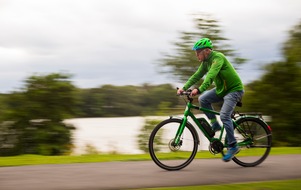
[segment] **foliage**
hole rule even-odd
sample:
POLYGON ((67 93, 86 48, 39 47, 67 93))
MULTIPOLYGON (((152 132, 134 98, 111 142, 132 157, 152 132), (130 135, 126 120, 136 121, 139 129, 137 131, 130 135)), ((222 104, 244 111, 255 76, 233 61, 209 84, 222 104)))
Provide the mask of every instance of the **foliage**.
MULTIPOLYGON (((146 153, 147 153, 149 149, 148 150, 148 145, 149 137, 152 131, 157 124, 161 121, 157 120, 154 120, 148 119, 145 121, 145 125, 141 128, 140 133, 138 136, 138 143, 139 149, 146 153)), ((154 142, 157 143, 161 143, 159 142, 154 142)))
POLYGON ((248 110, 256 111, 264 113, 266 115, 272 116, 272 121, 271 126, 273 130, 273 134, 275 145, 290 146, 301 146, 301 130, 300 126, 301 112, 300 113, 301 105, 301 86, 300 88, 301 80, 301 48, 301 24, 299 24, 290 31, 289 39, 284 43, 283 52, 284 60, 270 64, 265 68, 266 72, 261 79, 250 84, 247 86, 248 92, 244 99, 248 110))
POLYGON ((287 62, 297 63, 300 67, 301 65, 301 21, 289 31, 289 39, 285 42, 283 47, 282 49, 283 55, 284 55, 287 62))
POLYGON ((176 91, 174 87, 169 84, 164 84, 156 86, 145 84, 141 86, 121 86, 105 85, 99 88, 81 90, 78 94, 80 102, 78 105, 79 112, 77 113, 76 117, 97 117, 120 116, 134 116, 151 114, 155 114, 160 107, 162 107, 162 102, 167 102, 165 109, 167 110, 177 105, 178 99, 175 95, 176 91))
POLYGON ((3 155, 16 155, 17 149, 16 144, 18 144, 19 143, 18 136, 19 135, 17 130, 14 127, 14 122, 10 121, 5 121, 0 123, 0 156, 3 155))
POLYGON ((103 96, 102 89, 98 88, 94 88, 92 89, 78 89, 76 95, 76 96, 78 100, 76 107, 77 107, 77 113, 75 114, 75 118, 76 116, 81 117, 96 117, 100 116, 105 115, 104 108, 103 96))
POLYGON ((96 147, 91 144, 86 144, 85 147, 85 155, 95 155, 100 154, 100 152, 96 147))
POLYGON ((194 22, 196 31, 190 32, 181 32, 180 40, 173 43, 175 47, 173 55, 168 54, 164 54, 164 58, 159 61, 159 67, 161 72, 169 74, 177 79, 182 82, 184 82, 196 71, 200 64, 196 58, 195 52, 191 50, 193 45, 197 40, 201 38, 206 37, 211 39, 213 43, 214 49, 223 53, 235 64, 240 64, 246 61, 245 59, 237 57, 235 51, 231 49, 230 45, 226 43, 228 39, 222 36, 222 30, 217 20, 214 20, 210 15, 201 14, 197 15, 194 15, 194 22))
MULTIPOLYGON (((44 76, 32 76, 25 80, 25 87, 22 91, 14 93, 7 97, 7 105, 9 109, 3 118, 4 121, 12 121, 11 127, 7 128, 1 127, 1 131, 14 130, 16 134, 7 134, 2 137, 6 139, 13 138, 14 135, 17 135, 17 139, 12 146, 13 151, 9 154, 22 154, 26 153, 48 155, 57 155, 67 153, 71 146, 71 135, 70 131, 73 127, 65 124, 61 121, 73 113, 74 103, 74 96, 73 92, 75 88, 69 80, 70 75, 55 73, 44 76)), ((0 147, 6 146, 7 142, 8 141, 3 141, 0 147)), ((1 154, 6 152, 1 151, 1 154)))

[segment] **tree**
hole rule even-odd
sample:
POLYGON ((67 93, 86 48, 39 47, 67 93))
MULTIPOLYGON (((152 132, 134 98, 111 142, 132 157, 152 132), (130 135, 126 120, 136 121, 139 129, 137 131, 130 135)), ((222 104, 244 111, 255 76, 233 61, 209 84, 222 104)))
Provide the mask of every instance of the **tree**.
POLYGON ((34 75, 25 80, 25 86, 20 92, 16 92, 9 96, 7 100, 8 104, 11 109, 4 118, 4 120, 13 122, 8 129, 11 131, 15 130, 17 135, 16 144, 13 145, 14 153, 11 154, 20 154, 27 153, 49 155, 56 155, 63 154, 71 150, 71 130, 74 126, 66 125, 61 121, 71 115, 72 115, 75 102, 73 93, 75 88, 69 80, 70 76, 65 74, 55 73, 44 76, 42 75, 34 75))
MULTIPOLYGON (((161 121, 153 119, 146 119, 145 122, 144 126, 142 127, 138 136, 137 135, 138 140, 138 144, 140 151, 141 149, 144 153, 148 152, 149 148, 148 147, 148 143, 149 137, 151 133, 155 126, 159 124, 161 121)), ((160 138, 156 138, 157 142, 154 142, 155 143, 159 145, 163 142, 159 142, 160 140, 160 138)), ((160 146, 156 146, 157 148, 160 146)), ((159 136, 161 137, 161 135, 159 136)))
POLYGON ((248 85, 248 92, 243 100, 246 100, 245 104, 249 110, 261 112, 266 115, 272 116, 272 121, 271 126, 273 130, 274 141, 275 145, 290 146, 300 146, 301 142, 301 130, 300 126, 301 112, 300 113, 301 105, 301 86, 300 88, 301 80, 301 52, 301 23, 296 26, 290 31, 288 40, 285 42, 282 50, 283 54, 283 61, 276 62, 268 65, 265 67, 266 72, 259 81, 256 81, 248 85))
POLYGON ((205 37, 210 38, 213 42, 214 49, 223 53, 235 64, 240 64, 246 61, 245 59, 237 57, 235 51, 225 42, 229 40, 222 36, 222 31, 217 20, 212 19, 210 15, 200 14, 198 15, 194 15, 194 21, 196 31, 188 32, 181 32, 180 40, 173 43, 175 47, 173 55, 167 54, 163 54, 164 58, 159 61, 159 65, 161 73, 166 73, 177 79, 182 82, 184 82, 196 71, 200 64, 197 60, 194 51, 191 50, 194 43, 199 39, 205 37))
POLYGON ((282 52, 284 56, 286 61, 288 62, 297 63, 300 67, 301 65, 301 25, 301 20, 300 23, 293 27, 289 32, 289 38, 284 44, 283 49, 282 47, 282 52))
POLYGON ((76 116, 79 117, 97 117, 104 116, 105 114, 103 105, 105 104, 103 101, 103 94, 101 91, 103 90, 100 88, 95 88, 91 89, 79 89, 77 92, 78 101, 77 106, 78 109, 77 110, 79 113, 78 112, 76 116))
POLYGON ((58 73, 55 73, 44 76, 37 76, 39 75, 29 77, 25 82, 26 82, 24 95, 30 105, 27 106, 27 111, 32 113, 30 117, 38 118, 38 119, 45 118, 49 119, 53 121, 59 122, 63 119, 73 114, 75 101, 74 96, 75 87, 71 83, 71 81, 69 81, 70 75, 58 73))
POLYGON ((164 84, 155 86, 147 84, 140 86, 121 86, 105 85, 99 88, 92 89, 78 90, 77 95, 79 100, 78 107, 79 112, 77 116, 84 117, 97 117, 120 116, 135 116, 151 114, 150 115, 157 113, 158 109, 162 108, 162 102, 167 102, 163 105, 167 106, 163 109, 167 110, 176 106, 178 102, 177 101, 177 97, 175 95, 176 89, 169 84, 164 84))

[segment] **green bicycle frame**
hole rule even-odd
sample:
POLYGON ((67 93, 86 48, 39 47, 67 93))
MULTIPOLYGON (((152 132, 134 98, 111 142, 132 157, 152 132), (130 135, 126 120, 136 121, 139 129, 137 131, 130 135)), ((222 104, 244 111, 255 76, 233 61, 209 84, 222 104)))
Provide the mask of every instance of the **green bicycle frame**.
MULTIPOLYGON (((204 108, 194 105, 190 102, 187 102, 186 108, 184 112, 184 115, 182 119, 183 121, 179 127, 176 133, 174 144, 177 145, 180 143, 180 139, 185 127, 187 122, 188 122, 188 117, 191 117, 193 120, 197 125, 202 132, 210 142, 217 140, 221 141, 224 131, 224 126, 222 126, 220 135, 218 139, 213 137, 210 137, 208 133, 203 127, 192 112, 191 113, 191 109, 196 109, 204 112, 216 114, 214 115, 220 115, 220 113, 215 111, 204 108)), ((232 119, 233 124, 237 129, 237 130, 241 132, 242 136, 243 134, 246 140, 237 144, 241 145, 245 145, 244 146, 248 145, 252 143, 251 138, 250 138, 244 133, 242 128, 232 119)), ((226 147, 229 145, 225 144, 223 145, 226 147)))

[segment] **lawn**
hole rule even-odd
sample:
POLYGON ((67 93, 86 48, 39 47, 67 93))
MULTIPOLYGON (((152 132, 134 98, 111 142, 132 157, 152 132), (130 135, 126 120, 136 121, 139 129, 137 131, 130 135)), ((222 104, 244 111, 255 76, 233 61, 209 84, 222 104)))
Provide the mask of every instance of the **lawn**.
POLYGON ((293 180, 286 180, 268 181, 262 182, 242 183, 229 184, 217 185, 209 185, 195 186, 175 187, 157 188, 153 188, 143 189, 146 190, 194 190, 198 189, 205 190, 295 190, 300 188, 301 180, 301 179, 295 179, 293 180))

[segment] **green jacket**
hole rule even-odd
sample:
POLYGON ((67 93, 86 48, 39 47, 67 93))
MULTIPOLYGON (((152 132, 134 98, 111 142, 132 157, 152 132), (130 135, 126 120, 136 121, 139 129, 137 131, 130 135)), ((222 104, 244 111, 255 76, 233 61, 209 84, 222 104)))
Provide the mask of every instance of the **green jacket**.
POLYGON ((234 68, 230 62, 226 58, 222 53, 216 51, 212 51, 206 60, 203 61, 196 72, 190 77, 184 86, 182 90, 186 90, 197 82, 207 73, 207 74, 203 82, 199 88, 199 91, 202 93, 208 89, 210 85, 214 82, 216 87, 216 94, 221 97, 223 97, 230 92, 241 91, 244 89, 243 84, 239 76, 234 68))

